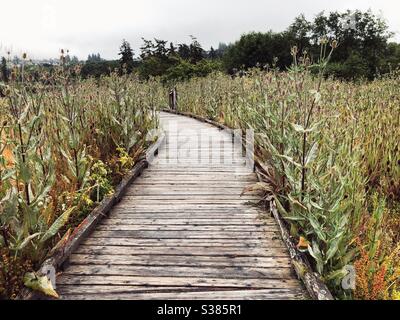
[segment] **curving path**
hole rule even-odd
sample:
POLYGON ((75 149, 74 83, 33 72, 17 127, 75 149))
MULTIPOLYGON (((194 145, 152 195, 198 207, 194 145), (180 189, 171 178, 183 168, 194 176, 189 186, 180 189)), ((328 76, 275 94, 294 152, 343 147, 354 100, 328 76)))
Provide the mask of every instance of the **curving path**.
POLYGON ((153 163, 132 185, 124 198, 71 256, 68 267, 57 279, 57 290, 63 299, 170 299, 174 300, 191 299, 301 299, 306 297, 305 291, 292 270, 290 259, 273 219, 251 204, 257 200, 256 196, 240 196, 244 187, 257 181, 255 174, 246 167, 246 162, 240 151, 233 149, 231 134, 222 131, 208 124, 189 118, 161 112, 161 122, 167 134, 166 142, 153 163))

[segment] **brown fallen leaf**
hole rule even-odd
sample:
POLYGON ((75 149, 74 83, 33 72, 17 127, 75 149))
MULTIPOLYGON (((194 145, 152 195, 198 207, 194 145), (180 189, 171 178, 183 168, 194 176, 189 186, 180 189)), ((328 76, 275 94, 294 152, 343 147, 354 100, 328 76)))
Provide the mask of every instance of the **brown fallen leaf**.
POLYGON ((297 245, 297 248, 300 250, 304 250, 308 249, 308 248, 310 244, 308 240, 303 237, 300 237, 299 241, 297 245))

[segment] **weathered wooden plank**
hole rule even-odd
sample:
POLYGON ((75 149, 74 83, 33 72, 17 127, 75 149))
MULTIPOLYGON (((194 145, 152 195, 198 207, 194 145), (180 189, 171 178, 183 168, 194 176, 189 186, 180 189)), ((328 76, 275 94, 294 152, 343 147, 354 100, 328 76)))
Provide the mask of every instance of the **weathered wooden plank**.
POLYGON ((199 218, 197 216, 193 216, 188 218, 181 218, 177 220, 175 216, 171 216, 171 218, 154 218, 156 217, 140 218, 129 217, 128 218, 126 214, 123 219, 118 215, 113 215, 113 218, 106 219, 101 223, 104 225, 131 225, 144 226, 148 225, 157 226, 169 226, 182 225, 189 226, 187 225, 196 226, 215 226, 219 225, 224 226, 268 226, 276 228, 276 224, 269 218, 267 222, 260 219, 254 218, 231 218, 228 214, 223 218, 216 218, 209 214, 207 217, 199 218))
POLYGON ((153 166, 158 165, 162 166, 171 165, 178 165, 178 167, 182 165, 187 165, 185 166, 194 165, 200 165, 205 168, 209 166, 216 167, 232 167, 245 168, 247 158, 242 158, 239 160, 234 159, 241 156, 238 154, 230 154, 226 153, 224 156, 223 152, 215 152, 210 153, 202 152, 188 152, 184 154, 178 152, 174 154, 168 154, 162 155, 155 160, 152 164, 153 166))
POLYGON ((115 238, 89 238, 85 240, 84 245, 94 245, 127 246, 143 247, 147 246, 154 247, 222 247, 255 248, 262 247, 275 248, 286 248, 280 238, 273 239, 264 237, 266 238, 258 240, 256 239, 252 239, 244 241, 239 241, 235 239, 212 240, 206 239, 187 239, 183 242, 182 239, 141 239, 129 238, 125 239, 115 238))
POLYGON ((204 168, 209 166, 214 167, 241 168, 245 168, 246 159, 240 160, 232 160, 227 154, 224 158, 222 155, 212 154, 206 155, 208 154, 195 155, 197 154, 183 156, 179 154, 175 155, 165 155, 164 157, 156 158, 158 159, 151 163, 153 167, 157 166, 166 167, 177 166, 178 169, 182 166, 186 167, 193 166, 204 168))
POLYGON ((248 195, 241 197, 234 195, 216 195, 194 194, 190 195, 186 194, 180 195, 158 194, 156 195, 127 195, 126 198, 129 202, 130 201, 137 203, 141 203, 141 201, 145 201, 151 203, 151 201, 158 200, 173 202, 179 201, 179 203, 208 203, 212 201, 216 203, 235 202, 237 201, 242 202, 254 201, 259 201, 259 197, 255 196, 250 196, 248 195))
MULTIPOLYGON (((255 219, 253 218, 268 219, 272 216, 267 213, 263 213, 252 209, 255 206, 238 207, 240 206, 220 207, 222 206, 211 207, 207 205, 199 207, 198 205, 186 205, 186 210, 180 210, 183 208, 169 207, 135 207, 137 208, 122 207, 120 204, 115 207, 111 216, 122 214, 131 215, 133 219, 139 215, 149 216, 154 215, 154 218, 163 218, 163 215, 168 216, 172 216, 178 219, 183 218, 200 218, 198 219, 208 218, 212 219, 213 217, 217 219, 219 215, 224 219, 228 217, 233 219, 244 218, 255 219)), ((118 218, 127 218, 129 217, 122 216, 118 218)))
POLYGON ((207 174, 195 172, 191 175, 185 172, 161 172, 157 174, 155 173, 150 174, 146 173, 139 178, 133 187, 144 185, 155 185, 160 186, 172 184, 179 188, 183 185, 192 185, 192 187, 205 188, 210 187, 221 188, 222 186, 231 187, 242 187, 256 183, 253 178, 253 177, 246 174, 244 175, 229 173, 230 177, 224 179, 222 174, 218 173, 214 174, 214 172, 207 174), (214 180, 218 178, 221 180, 214 180), (177 179, 178 176, 180 180, 177 179))
POLYGON ((125 210, 127 211, 114 212, 108 220, 104 222, 107 223, 112 220, 122 221, 126 220, 127 224, 136 223, 135 221, 146 223, 152 223, 153 220, 166 221, 170 220, 193 221, 201 224, 201 220, 205 224, 209 223, 214 224, 226 222, 227 223, 236 224, 236 222, 243 221, 244 224, 250 224, 254 219, 258 223, 263 223, 264 220, 266 225, 275 225, 273 221, 268 217, 264 218, 260 217, 256 214, 248 214, 244 213, 242 214, 226 212, 199 212, 185 213, 163 212, 136 212, 125 210))
POLYGON ((131 196, 134 195, 169 195, 232 195, 236 197, 239 197, 247 195, 254 196, 260 196, 260 194, 254 193, 242 194, 245 188, 252 184, 234 185, 213 185, 207 186, 205 185, 201 188, 197 188, 194 184, 168 185, 161 185, 155 182, 152 184, 143 185, 141 184, 137 185, 133 188, 129 189, 127 195, 131 196))
POLYGON ((143 294, 150 297, 159 294, 169 295, 174 299, 173 295, 179 297, 184 294, 188 294, 195 299, 197 294, 199 298, 210 300, 204 295, 209 294, 212 296, 224 296, 227 298, 232 295, 254 297, 259 292, 260 296, 267 293, 272 296, 283 295, 292 295, 296 297, 305 297, 301 289, 279 289, 257 289, 249 290, 225 288, 211 287, 210 288, 204 287, 168 286, 138 286, 126 285, 118 286, 114 285, 110 286, 102 285, 72 285, 64 284, 58 286, 58 290, 63 292, 64 297, 70 297, 75 296, 78 294, 82 296, 93 296, 95 299, 107 296, 110 297, 115 296, 111 299, 125 295, 130 297, 130 299, 135 299, 136 294, 137 295, 143 294))
POLYGON ((187 183, 183 182, 169 182, 171 183, 161 181, 157 182, 149 183, 151 182, 141 183, 145 181, 142 181, 129 188, 128 192, 141 191, 146 191, 151 190, 163 192, 170 191, 199 191, 203 192, 212 190, 213 191, 220 192, 227 188, 226 192, 238 192, 240 196, 242 192, 244 187, 252 185, 251 183, 247 184, 237 184, 239 183, 231 184, 225 184, 222 182, 214 182, 214 184, 210 184, 206 183, 200 185, 198 180, 196 186, 195 181, 187 183), (166 188, 170 188, 170 190, 166 190, 166 188))
POLYGON ((171 166, 173 165, 175 169, 180 171, 203 172, 209 172, 213 170, 220 172, 230 172, 234 171, 246 173, 248 172, 244 165, 245 161, 238 163, 236 162, 232 163, 230 162, 226 163, 220 160, 214 162, 209 160, 203 161, 194 158, 192 159, 183 161, 183 160, 176 161, 172 160, 171 161, 165 160, 157 160, 156 162, 152 163, 153 167, 151 172, 158 171, 173 172, 176 170, 171 170, 171 166))
POLYGON ((207 182, 210 186, 214 184, 217 186, 221 186, 226 185, 237 183, 244 186, 256 183, 252 175, 249 175, 247 171, 232 169, 229 171, 221 171, 217 169, 208 171, 194 170, 182 168, 178 168, 174 171, 170 170, 164 170, 148 172, 142 178, 150 182, 164 183, 168 183, 179 182, 181 177, 183 183, 187 183, 199 181, 203 181, 207 182), (225 175, 229 175, 231 177, 226 177, 225 175))
POLYGON ((161 203, 160 199, 135 199, 135 197, 131 197, 127 196, 126 198, 127 202, 123 202, 118 205, 120 207, 134 207, 142 205, 147 206, 157 206, 168 205, 169 207, 176 206, 181 206, 190 205, 194 206, 196 205, 201 206, 208 205, 212 207, 215 205, 223 205, 224 207, 242 205, 240 204, 247 205, 256 204, 257 202, 253 200, 243 199, 227 199, 223 200, 215 199, 175 199, 171 200, 167 199, 161 203))
POLYGON ((242 225, 236 226, 226 225, 208 226, 186 225, 149 225, 121 224, 117 225, 107 224, 101 224, 97 226, 97 230, 102 231, 160 231, 165 232, 169 231, 174 232, 199 232, 206 233, 210 232, 214 233, 225 232, 263 232, 267 233, 274 232, 278 233, 279 232, 278 228, 271 226, 267 227, 259 225, 242 225))
POLYGON ((230 164, 235 163, 244 165, 246 158, 242 156, 242 153, 235 151, 219 149, 221 150, 212 150, 188 149, 184 151, 178 150, 172 151, 160 154, 157 158, 153 163, 159 163, 168 161, 172 163, 181 162, 181 163, 186 162, 198 161, 202 162, 206 165, 211 163, 220 164, 230 164))
MULTIPOLYGON (((199 189, 200 188, 194 189, 186 186, 179 189, 173 188, 162 188, 156 186, 152 187, 151 186, 144 188, 141 186, 134 189, 129 190, 126 195, 129 196, 208 196, 206 197, 213 196, 218 197, 223 196, 240 197, 242 193, 243 189, 242 187, 238 188, 228 188, 222 189, 220 186, 219 188, 199 189)), ((250 199, 258 199, 259 197, 254 196, 250 199)), ((250 198, 248 195, 244 198, 250 198)))
POLYGON ((175 214, 179 217, 182 216, 208 215, 212 216, 232 214, 232 217, 237 216, 248 216, 248 217, 260 215, 265 215, 265 213, 260 213, 251 209, 251 206, 247 207, 233 206, 228 207, 222 206, 217 206, 213 207, 208 205, 186 205, 187 210, 182 210, 169 207, 159 208, 147 207, 135 208, 123 207, 119 203, 112 212, 116 214, 121 214, 123 213, 135 215, 140 214, 152 214, 156 213, 160 215, 164 214, 168 215, 175 214))
MULTIPOLYGON (((236 173, 236 175, 242 175, 244 176, 249 175, 249 170, 241 167, 214 167, 210 168, 193 166, 176 166, 173 170, 168 164, 164 167, 152 167, 150 166, 148 170, 148 174, 154 174, 158 175, 159 174, 185 175, 192 173, 196 176, 196 174, 200 176, 207 176, 211 178, 219 175, 220 176, 225 173, 236 173)), ((249 181, 256 181, 249 176, 249 181)))
POLYGON ((65 284, 88 285, 124 285, 147 286, 171 286, 204 287, 202 286, 211 287, 248 288, 260 288, 264 289, 285 288, 298 288, 298 281, 293 279, 265 279, 261 278, 251 279, 206 278, 186 277, 154 277, 132 276, 125 276, 81 275, 73 275, 65 274, 60 279, 59 284, 65 284))
POLYGON ((166 222, 162 224, 147 223, 143 224, 137 224, 132 219, 131 223, 123 223, 121 220, 121 223, 101 223, 98 230, 110 230, 143 231, 156 231, 160 230, 169 231, 238 231, 263 231, 267 232, 276 231, 276 232, 280 230, 274 225, 248 224, 239 224, 235 225, 224 223, 226 224, 200 224, 192 223, 188 222, 179 224, 170 224, 166 222))
POLYGON ((136 189, 129 189, 130 193, 133 190, 145 190, 148 188, 159 188, 165 190, 169 188, 173 188, 178 187, 182 189, 187 188, 195 188, 200 191, 205 191, 209 188, 218 189, 228 189, 238 190, 242 191, 246 186, 249 186, 253 183, 244 184, 237 182, 228 183, 225 181, 217 182, 214 180, 210 180, 199 186, 199 181, 192 181, 186 182, 182 181, 180 182, 176 180, 172 181, 160 181, 156 180, 152 181, 148 180, 141 180, 136 183, 135 184, 136 189))
POLYGON ((241 178, 237 175, 227 178, 217 172, 215 175, 211 174, 194 174, 190 176, 185 172, 171 172, 165 173, 159 172, 158 174, 154 174, 150 175, 142 176, 143 179, 138 180, 137 185, 139 185, 143 183, 148 184, 162 185, 163 184, 176 184, 180 182, 183 184, 203 184, 204 187, 211 186, 209 187, 216 186, 222 187, 227 186, 242 186, 244 187, 256 183, 252 177, 246 177, 244 174, 241 178))
POLYGON ((245 211, 247 208, 251 208, 252 204, 245 201, 242 203, 217 203, 214 205, 211 203, 169 203, 168 201, 160 202, 153 202, 151 207, 143 203, 121 203, 116 206, 120 214, 124 212, 128 213, 139 212, 137 213, 146 212, 162 212, 160 211, 169 212, 190 212, 192 211, 217 212, 221 211, 228 212, 236 210, 241 210, 245 211), (248 204, 247 207, 240 206, 248 204))
POLYGON ((238 166, 245 166, 246 162, 246 158, 242 156, 239 152, 232 152, 228 150, 189 150, 183 151, 177 150, 166 153, 161 154, 152 164, 164 164, 162 163, 176 164, 188 162, 188 163, 195 162, 202 163, 205 167, 209 165, 221 165, 223 164, 230 165, 234 164, 238 166))
POLYGON ((130 289, 118 289, 121 291, 112 292, 111 294, 100 291, 97 293, 82 291, 85 293, 79 294, 69 294, 63 295, 63 299, 70 300, 90 300, 94 299, 99 300, 112 300, 116 299, 121 300, 175 300, 179 301, 184 300, 237 300, 294 300, 305 299, 304 293, 300 290, 292 289, 279 289, 257 290, 242 290, 226 291, 221 288, 217 291, 213 287, 213 290, 207 291, 200 291, 196 290, 191 292, 189 291, 180 291, 149 293, 138 292, 128 293, 130 289))
MULTIPOLYGON (((136 286, 130 285, 128 286, 124 285, 120 286, 114 285, 79 285, 61 284, 57 284, 57 291, 62 292, 63 296, 82 294, 86 295, 93 296, 97 299, 97 296, 108 295, 114 295, 113 301, 115 299, 121 294, 135 294, 139 293, 162 292, 184 292, 186 291, 191 292, 195 291, 204 290, 204 287, 200 288, 192 287, 193 288, 188 288, 184 286, 170 286, 172 287, 164 286, 136 286)), ((75 266, 78 268, 81 266, 75 266)), ((131 267, 134 268, 139 268, 137 267, 131 267)))
POLYGON ((122 255, 115 255, 77 254, 73 253, 70 258, 70 264, 89 265, 105 264, 110 265, 137 265, 170 266, 211 266, 216 268, 221 267, 264 267, 262 268, 273 267, 277 268, 284 267, 290 267, 291 263, 289 257, 238 257, 234 255, 227 255, 223 257, 207 256, 182 256, 160 255, 138 255, 134 256, 122 255))
MULTIPOLYGON (((214 232, 192 231, 146 231, 110 230, 106 231, 100 230, 96 230, 92 235, 95 239, 96 237, 107 238, 141 238, 146 239, 152 238, 161 239, 165 238, 184 239, 224 239, 228 238, 243 239, 262 239, 266 235, 265 232, 251 231, 218 231, 214 232)), ((267 232, 273 236, 279 236, 278 232, 273 232, 267 232)))
POLYGON ((235 165, 239 167, 245 167, 246 162, 246 158, 242 158, 242 156, 238 153, 230 153, 222 151, 217 152, 213 151, 208 152, 206 151, 193 151, 179 152, 160 155, 152 164, 167 165, 186 164, 201 164, 205 167, 212 164, 214 166, 230 166, 235 165))
POLYGON ((238 257, 241 256, 264 257, 287 257, 287 251, 283 248, 265 248, 261 247, 253 248, 244 248, 212 247, 208 246, 198 247, 150 247, 108 246, 82 245, 74 252, 80 254, 107 255, 130 255, 128 256, 137 255, 176 255, 180 256, 184 255, 189 256, 228 256, 233 255, 238 257))
POLYGON ((293 272, 292 268, 254 268, 226 267, 222 268, 198 267, 178 267, 148 266, 144 267, 140 266, 117 266, 97 265, 93 266, 81 265, 77 265, 62 274, 69 275, 78 275, 129 276, 140 276, 147 277, 156 275, 159 277, 179 277, 182 275, 199 278, 210 278, 247 279, 245 278, 254 279, 293 279, 293 272))

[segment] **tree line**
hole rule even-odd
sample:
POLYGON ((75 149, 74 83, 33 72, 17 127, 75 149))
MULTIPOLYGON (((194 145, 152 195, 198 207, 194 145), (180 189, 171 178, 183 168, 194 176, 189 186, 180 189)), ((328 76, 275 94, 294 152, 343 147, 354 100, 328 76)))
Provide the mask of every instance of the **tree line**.
MULTIPOLYGON (((337 40, 338 45, 327 68, 327 74, 346 80, 362 78, 372 79, 399 67, 400 61, 400 44, 388 41, 393 35, 389 30, 384 19, 370 12, 355 11, 321 13, 311 20, 307 20, 304 15, 298 16, 284 32, 253 32, 242 35, 238 41, 230 44, 221 43, 218 47, 205 50, 196 38, 191 36, 190 43, 183 43, 177 44, 156 38, 152 40, 142 39, 143 43, 138 54, 133 51, 129 42, 123 40, 119 52, 120 59, 116 60, 104 60, 99 53, 90 54, 85 62, 79 62, 75 57, 67 59, 68 64, 82 64, 81 73, 83 77, 98 77, 114 71, 129 73, 137 73, 143 80, 152 77, 160 77, 165 81, 171 81, 182 80, 198 76, 205 76, 214 71, 222 71, 232 74, 256 67, 261 68, 274 68, 284 71, 292 64, 291 48, 296 46, 299 54, 309 59, 313 62, 317 62, 320 54, 320 42, 337 40)), ((1 65, 1 73, 0 77, 5 78, 8 72, 4 58, 1 65)))
POLYGON ((160 39, 148 40, 144 39, 138 60, 133 59, 133 54, 126 40, 121 48, 121 62, 129 65, 129 71, 136 70, 141 77, 160 76, 168 80, 189 78, 193 76, 203 76, 215 70, 220 70, 231 74, 254 67, 267 68, 275 68, 284 71, 292 64, 291 48, 296 46, 299 53, 308 57, 313 62, 317 62, 320 54, 320 42, 337 40, 338 48, 334 52, 327 70, 327 74, 343 79, 356 79, 361 78, 372 79, 399 67, 400 61, 400 44, 388 41, 394 34, 390 32, 385 20, 369 11, 349 11, 343 12, 320 13, 313 20, 307 20, 304 15, 298 16, 284 32, 253 32, 242 35, 238 41, 228 45, 221 43, 217 49, 204 50, 196 38, 192 36, 190 44, 174 44, 160 39), (126 54, 128 50, 131 54, 126 54))
POLYGON ((141 78, 146 79, 153 77, 160 77, 166 80, 182 80, 190 78, 194 76, 205 76, 211 72, 217 70, 223 70, 222 56, 228 46, 221 44, 218 49, 211 48, 208 52, 204 49, 195 37, 191 36, 191 41, 189 44, 183 43, 176 45, 171 42, 159 39, 149 40, 142 38, 143 43, 140 48, 140 52, 137 58, 129 42, 123 39, 119 52, 120 60, 108 61, 101 58, 99 54, 90 54, 82 69, 83 77, 105 75, 116 68, 119 72, 128 73, 136 72, 141 78))
POLYGON ((382 73, 386 73, 400 65, 400 43, 390 43, 389 39, 394 35, 389 31, 385 21, 371 12, 348 11, 343 13, 335 12, 327 14, 322 13, 318 15, 311 21, 307 20, 304 15, 300 15, 284 32, 276 33, 271 31, 266 33, 250 33, 242 36, 239 40, 229 47, 224 57, 224 66, 229 73, 238 69, 259 66, 275 66, 283 71, 292 63, 291 48, 296 45, 299 53, 308 55, 313 62, 317 61, 320 54, 320 42, 337 40, 338 48, 334 52, 326 72, 339 78, 349 79, 361 77, 371 79, 382 73))

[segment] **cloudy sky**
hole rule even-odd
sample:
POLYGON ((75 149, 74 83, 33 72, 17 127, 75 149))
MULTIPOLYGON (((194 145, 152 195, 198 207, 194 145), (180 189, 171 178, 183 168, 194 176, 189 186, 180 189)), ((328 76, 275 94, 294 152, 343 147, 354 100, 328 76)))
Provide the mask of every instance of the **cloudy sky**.
POLYGON ((219 42, 232 42, 239 38, 241 34, 251 31, 283 30, 302 12, 309 18, 324 10, 326 11, 351 9, 372 10, 377 14, 383 14, 392 32, 396 32, 395 40, 400 41, 400 2, 396 0, 269 0, 122 0, 69 0, 65 1, 55 0, 15 0, 2 2, 0 24, 0 55, 10 48, 15 55, 27 51, 31 58, 40 58, 57 57, 61 48, 68 48, 72 54, 84 60, 89 53, 99 52, 104 58, 116 58, 121 40, 125 37, 137 51, 141 44, 141 37, 148 38, 155 37, 175 42, 189 41, 189 35, 195 35, 204 47, 217 46, 219 42))

